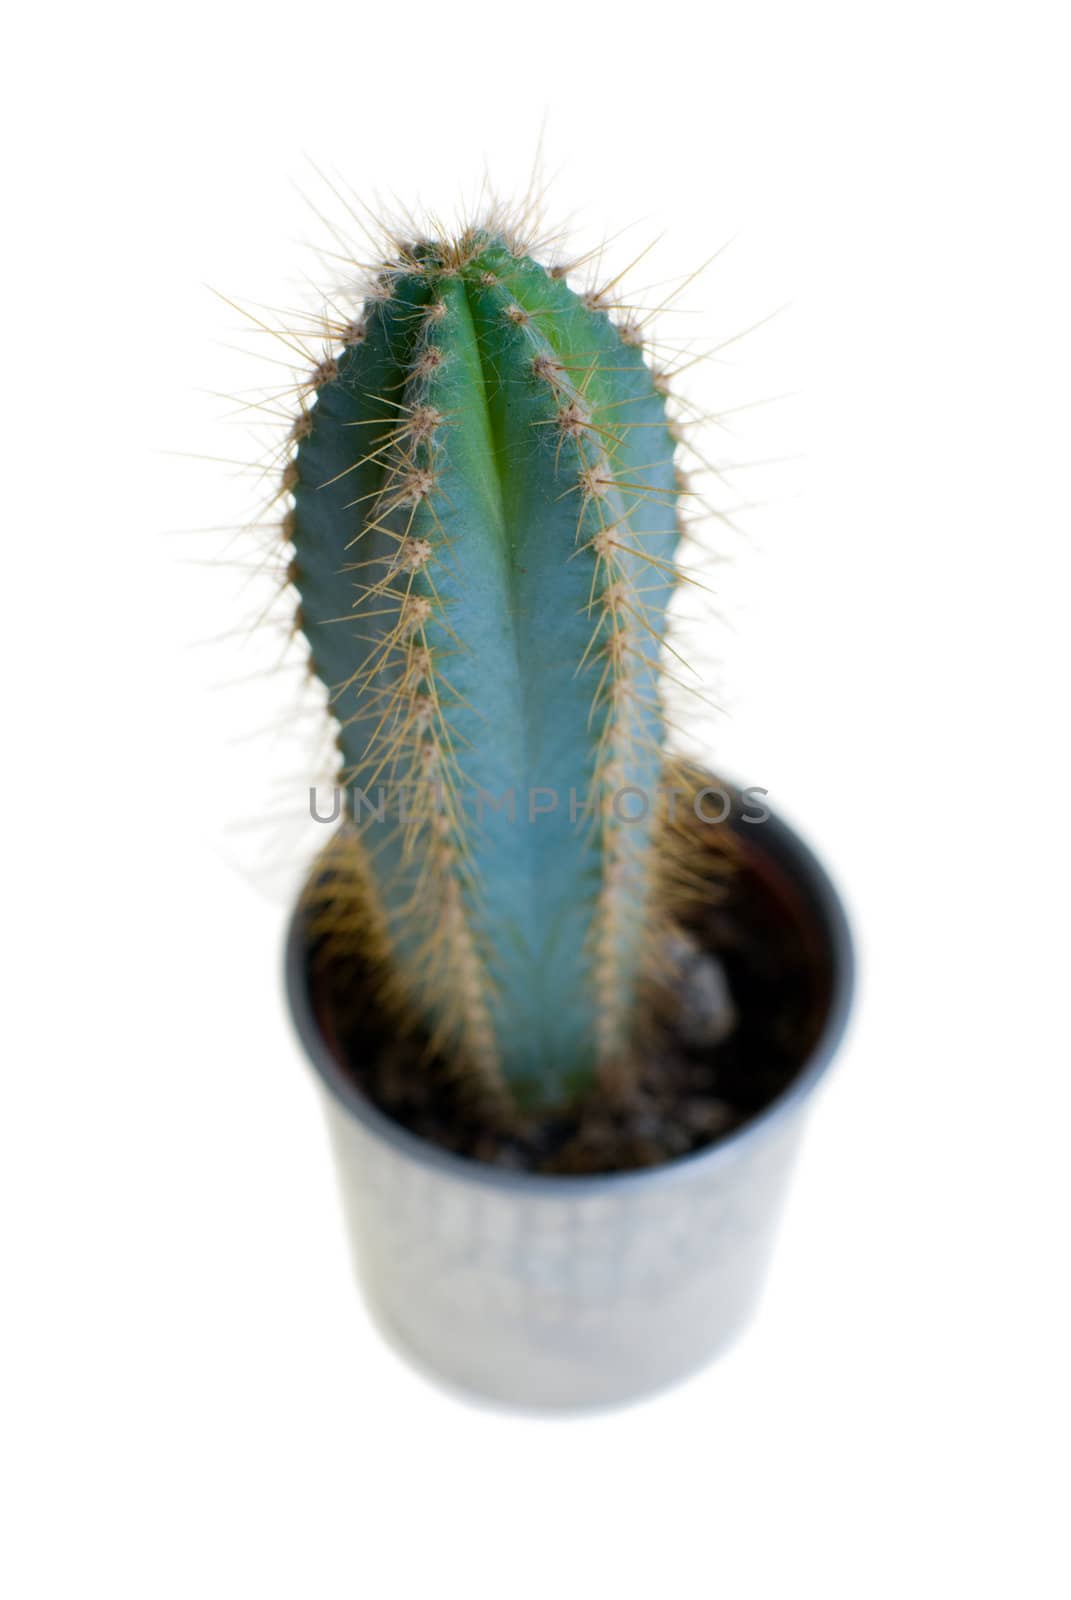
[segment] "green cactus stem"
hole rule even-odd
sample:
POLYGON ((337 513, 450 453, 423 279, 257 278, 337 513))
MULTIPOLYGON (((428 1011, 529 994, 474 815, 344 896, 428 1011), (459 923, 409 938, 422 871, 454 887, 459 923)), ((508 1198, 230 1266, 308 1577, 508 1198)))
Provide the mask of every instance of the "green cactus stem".
POLYGON ((616 327, 596 296, 583 297, 491 228, 405 247, 379 277, 341 352, 316 369, 293 433, 297 448, 283 484, 294 498, 287 520, 301 627, 330 698, 374 922, 374 954, 394 1002, 419 1019, 439 1053, 527 1108, 565 1104, 626 1058, 635 1028, 650 935, 658 915, 652 842, 663 764, 659 655, 674 581, 678 494, 666 405, 633 331, 616 327))

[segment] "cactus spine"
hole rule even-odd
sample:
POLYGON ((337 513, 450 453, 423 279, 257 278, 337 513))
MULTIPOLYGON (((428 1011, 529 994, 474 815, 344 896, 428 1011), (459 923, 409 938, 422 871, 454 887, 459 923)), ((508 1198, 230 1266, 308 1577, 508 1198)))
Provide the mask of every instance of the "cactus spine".
POLYGON ((357 828, 369 947, 395 1001, 420 1019, 439 1053, 523 1106, 561 1105, 625 1059, 636 1021, 656 897, 653 839, 663 758, 658 661, 675 574, 677 484, 664 401, 632 331, 615 326, 595 295, 582 298, 493 226, 403 247, 378 276, 361 320, 313 376, 293 432, 297 450, 284 478, 300 620, 316 671, 327 686, 357 828))

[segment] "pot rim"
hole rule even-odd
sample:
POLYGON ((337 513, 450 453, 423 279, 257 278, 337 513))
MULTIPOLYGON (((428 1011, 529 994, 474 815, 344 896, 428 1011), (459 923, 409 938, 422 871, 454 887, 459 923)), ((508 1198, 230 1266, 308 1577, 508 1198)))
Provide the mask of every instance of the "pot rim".
POLYGON ((761 1110, 711 1145, 652 1167, 619 1172, 570 1175, 525 1172, 496 1167, 447 1150, 409 1131, 380 1110, 340 1067, 324 1038, 312 1006, 306 957, 305 916, 300 897, 288 923, 285 947, 285 986, 292 1023, 306 1055, 328 1092, 355 1118, 404 1157, 467 1184, 549 1198, 593 1196, 612 1190, 660 1188, 697 1178, 714 1167, 735 1161, 783 1124, 822 1081, 845 1034, 855 986, 855 959, 851 930, 839 893, 816 855, 792 827, 770 810, 766 819, 753 825, 756 840, 773 839, 772 853, 789 872, 815 915, 830 957, 830 996, 826 1017, 811 1052, 792 1081, 761 1110))

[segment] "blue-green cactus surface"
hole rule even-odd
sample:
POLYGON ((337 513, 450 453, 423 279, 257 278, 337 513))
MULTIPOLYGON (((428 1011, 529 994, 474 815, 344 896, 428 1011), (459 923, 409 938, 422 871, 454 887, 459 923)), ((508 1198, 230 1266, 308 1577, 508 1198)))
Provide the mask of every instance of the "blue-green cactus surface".
POLYGON ((295 426, 296 454, 287 479, 301 624, 337 720, 344 771, 390 986, 447 1058, 502 1085, 522 1107, 564 1104, 627 1052, 640 992, 655 876, 651 843, 662 771, 658 654, 675 573, 677 487, 665 405, 635 337, 617 327, 595 297, 585 297, 492 231, 471 230, 456 241, 412 244, 381 274, 343 351, 317 369, 313 399, 295 426))

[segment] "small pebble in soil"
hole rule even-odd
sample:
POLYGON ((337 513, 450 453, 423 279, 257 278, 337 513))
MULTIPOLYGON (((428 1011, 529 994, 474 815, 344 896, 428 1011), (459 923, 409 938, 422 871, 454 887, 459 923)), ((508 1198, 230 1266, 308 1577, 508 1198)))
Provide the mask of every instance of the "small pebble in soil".
POLYGON ((717 956, 703 948, 689 932, 678 929, 671 934, 667 944, 667 957, 672 974, 671 984, 676 999, 675 1028, 682 1043, 692 1049, 709 1049, 723 1042, 736 1026, 737 1016, 724 966, 717 956))

